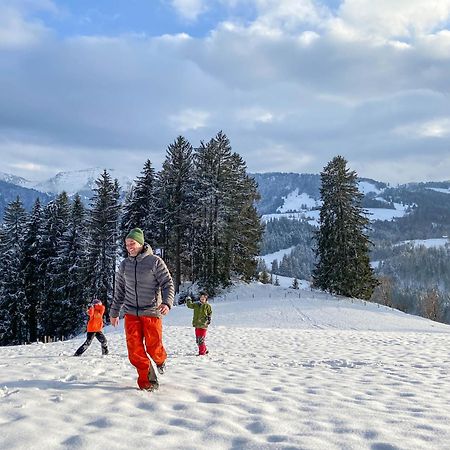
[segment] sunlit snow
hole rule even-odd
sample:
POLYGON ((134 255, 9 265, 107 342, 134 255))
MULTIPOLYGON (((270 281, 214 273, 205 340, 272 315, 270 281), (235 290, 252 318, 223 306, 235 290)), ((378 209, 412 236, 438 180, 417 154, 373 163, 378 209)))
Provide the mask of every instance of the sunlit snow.
POLYGON ((111 354, 102 358, 99 344, 94 342, 82 358, 71 356, 85 335, 64 342, 0 348, 0 440, 2 449, 222 449, 445 449, 450 441, 450 382, 450 327, 362 301, 339 298, 308 290, 296 290, 254 283, 236 288, 212 301, 213 319, 207 338, 210 355, 197 358, 194 333, 191 325, 192 311, 182 306, 174 307, 165 320, 164 338, 168 353, 167 372, 160 379, 160 391, 150 393, 136 390, 134 370, 128 361, 122 324, 117 330, 106 328, 111 354))

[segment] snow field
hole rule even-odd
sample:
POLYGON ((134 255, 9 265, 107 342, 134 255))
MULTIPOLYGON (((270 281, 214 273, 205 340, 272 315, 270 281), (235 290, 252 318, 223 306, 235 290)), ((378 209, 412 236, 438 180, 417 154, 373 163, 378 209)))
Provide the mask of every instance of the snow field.
POLYGON ((450 435, 450 408, 449 369, 450 327, 358 301, 339 300, 323 294, 300 291, 300 299, 282 288, 254 284, 234 289, 225 299, 213 301, 213 323, 208 332, 207 343, 211 353, 206 357, 197 357, 194 332, 190 325, 191 311, 182 306, 174 307, 165 321, 164 340, 169 355, 166 375, 160 376, 161 388, 152 394, 135 389, 135 371, 128 361, 122 325, 117 329, 106 328, 111 355, 101 357, 100 345, 96 340, 81 358, 71 356, 84 339, 84 335, 66 342, 0 348, 0 447, 7 449, 200 449, 364 449, 377 450, 400 449, 449 449, 450 435))

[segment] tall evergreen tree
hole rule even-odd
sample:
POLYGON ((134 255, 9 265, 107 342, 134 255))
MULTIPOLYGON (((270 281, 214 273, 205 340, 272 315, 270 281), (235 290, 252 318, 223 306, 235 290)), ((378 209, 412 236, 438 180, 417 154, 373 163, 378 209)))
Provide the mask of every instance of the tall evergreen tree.
POLYGON ((20 199, 18 198, 9 204, 5 211, 3 225, 1 231, 1 243, 0 248, 2 256, 0 268, 0 345, 19 344, 28 341, 27 312, 28 308, 21 269, 23 261, 23 253, 25 233, 27 221, 27 215, 20 199))
POLYGON ((163 257, 173 272, 174 278, 175 292, 179 292, 182 274, 190 271, 192 240, 191 232, 194 212, 191 174, 193 165, 192 146, 184 137, 180 136, 168 147, 166 157, 162 170, 159 175, 158 192, 159 208, 161 220, 161 247, 163 251, 163 257))
MULTIPOLYGON (((156 176, 150 160, 147 160, 141 173, 135 182, 134 185, 127 195, 123 207, 123 211, 120 228, 121 230, 121 242, 123 243, 128 232, 133 228, 138 227, 143 229, 146 240, 153 246, 158 242, 159 236, 159 220, 157 207, 156 190, 156 176)), ((126 250, 122 244, 124 252, 124 256, 126 256, 126 250)))
POLYGON ((40 271, 41 263, 39 259, 41 240, 41 234, 43 215, 40 199, 37 198, 32 210, 25 237, 23 254, 24 256, 22 269, 25 293, 27 300, 28 311, 27 312, 27 321, 29 342, 35 342, 38 337, 38 318, 39 292, 38 287, 40 283, 40 278, 44 275, 40 271))
POLYGON ((38 257, 40 264, 39 268, 40 278, 38 288, 39 295, 38 306, 38 331, 41 337, 48 336, 54 338, 61 338, 59 331, 61 321, 65 313, 63 305, 59 302, 58 282, 62 272, 58 252, 61 245, 63 236, 68 226, 70 205, 68 197, 66 193, 62 192, 56 199, 48 204, 45 208, 41 234, 41 240, 38 257))
POLYGON ((253 277, 257 266, 257 257, 260 252, 260 246, 264 228, 257 212, 255 204, 260 198, 255 180, 247 175, 245 162, 237 153, 233 153, 230 162, 230 171, 226 195, 228 214, 225 235, 224 248, 225 272, 228 278, 234 273, 240 274, 247 282, 253 277))
POLYGON ((86 282, 91 296, 101 299, 107 312, 113 295, 114 287, 114 279, 116 268, 116 260, 118 248, 120 203, 119 205, 119 186, 117 180, 112 181, 111 177, 105 169, 104 171, 96 181, 96 188, 94 188, 94 195, 91 200, 91 207, 88 220, 88 230, 87 249, 88 253, 87 278, 86 282))
POLYGON ((64 233, 57 253, 58 257, 59 267, 58 275, 55 286, 58 292, 59 302, 63 312, 57 332, 58 335, 67 337, 79 331, 85 320, 85 311, 88 301, 88 293, 87 288, 84 283, 84 272, 86 256, 86 227, 85 223, 86 211, 79 195, 77 193, 70 207, 70 214, 67 229, 64 233))
POLYGON ((200 283, 212 292, 220 285, 229 285, 233 274, 239 275, 248 280, 255 275, 256 261, 262 234, 262 227, 254 203, 259 197, 255 181, 246 174, 245 163, 239 155, 232 152, 230 142, 224 133, 220 132, 206 144, 202 143, 195 156, 195 202, 197 213, 195 219, 195 232, 196 251, 194 255, 194 276, 200 283))
POLYGON ((366 233, 369 221, 361 205, 363 195, 358 190, 356 172, 347 169, 347 162, 343 157, 338 156, 328 163, 321 173, 321 196, 323 204, 320 210, 319 229, 316 235, 318 260, 313 275, 314 283, 317 287, 330 292, 351 297, 369 299, 376 285, 376 281, 369 263, 369 248, 371 244, 366 233))
POLYGON ((217 137, 212 139, 206 144, 202 143, 195 156, 195 201, 197 212, 195 220, 196 230, 196 251, 194 255, 194 277, 203 286, 213 293, 220 284, 228 282, 228 278, 220 268, 223 262, 221 259, 222 255, 221 240, 227 225, 227 218, 231 217, 230 201, 227 197, 228 193, 226 188, 229 182, 231 155, 232 157, 231 146, 224 133, 219 133, 217 137))

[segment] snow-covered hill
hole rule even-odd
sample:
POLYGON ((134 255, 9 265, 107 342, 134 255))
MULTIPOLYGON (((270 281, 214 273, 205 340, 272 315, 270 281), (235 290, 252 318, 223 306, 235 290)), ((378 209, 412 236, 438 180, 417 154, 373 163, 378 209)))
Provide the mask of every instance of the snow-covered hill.
POLYGON ((450 327, 375 305, 304 290, 297 291, 257 283, 238 287, 213 300, 213 322, 208 333, 209 356, 197 357, 190 310, 182 306, 174 307, 165 321, 164 338, 169 356, 167 373, 160 377, 161 389, 153 394, 135 390, 134 370, 128 362, 122 325, 117 329, 106 328, 111 354, 101 358, 99 345, 96 341, 82 358, 71 357, 85 336, 64 342, 0 348, 0 399, 1 449, 197 449, 201 448, 220 449, 445 449, 450 441, 450 392, 448 388, 450 327))
MULTIPOLYGON (((95 186, 95 181, 103 173, 104 169, 98 167, 81 170, 65 172, 60 172, 53 177, 43 182, 37 184, 33 187, 40 191, 58 194, 64 191, 68 193, 68 195, 72 195, 78 192, 87 192, 92 191, 95 186)), ((129 178, 120 174, 115 169, 107 169, 112 179, 117 178, 122 189, 127 189, 132 181, 129 178)))
POLYGON ((30 188, 34 188, 33 187, 35 183, 24 178, 11 174, 3 172, 0 172, 0 181, 4 181, 20 187, 30 188))
MULTIPOLYGON (((277 219, 284 217, 294 220, 305 220, 312 225, 317 226, 319 225, 319 220, 320 212, 318 209, 312 210, 306 209, 302 209, 299 203, 294 212, 286 212, 282 213, 266 214, 262 216, 262 220, 266 222, 272 219, 277 219)), ((391 220, 400 217, 404 217, 407 212, 407 206, 400 204, 394 204, 395 209, 389 208, 366 208, 365 211, 370 221, 382 220, 380 221, 391 220)))

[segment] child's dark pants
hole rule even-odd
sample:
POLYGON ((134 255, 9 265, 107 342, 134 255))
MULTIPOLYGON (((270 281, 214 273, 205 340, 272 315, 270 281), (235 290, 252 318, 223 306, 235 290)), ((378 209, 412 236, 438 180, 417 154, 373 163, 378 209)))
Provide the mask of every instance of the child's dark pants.
POLYGON ((98 338, 97 339, 101 344, 102 350, 102 354, 104 355, 108 354, 107 340, 103 333, 101 331, 97 332, 87 332, 87 337, 85 342, 79 347, 75 353, 75 356, 79 356, 84 353, 91 344, 94 337, 98 338))

